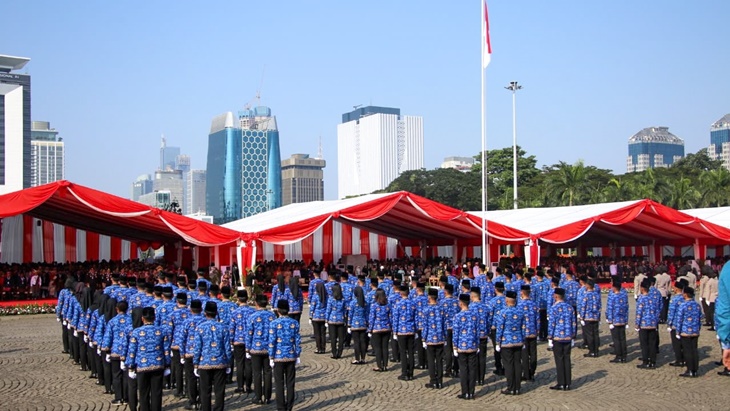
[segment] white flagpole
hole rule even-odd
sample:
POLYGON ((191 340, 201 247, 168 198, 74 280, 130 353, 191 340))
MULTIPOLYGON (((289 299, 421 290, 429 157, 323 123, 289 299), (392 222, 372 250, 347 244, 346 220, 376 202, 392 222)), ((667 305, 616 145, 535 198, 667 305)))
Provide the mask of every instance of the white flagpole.
POLYGON ((481 144, 482 200, 482 262, 488 270, 490 262, 489 250, 487 246, 487 229, 486 220, 487 198, 486 158, 485 152, 486 148, 486 132, 485 123, 486 119, 485 110, 485 69, 483 65, 486 49, 486 32, 485 9, 486 5, 485 0, 480 0, 481 4, 481 16, 480 14, 482 32, 481 37, 481 58, 479 63, 480 67, 481 91, 481 144))

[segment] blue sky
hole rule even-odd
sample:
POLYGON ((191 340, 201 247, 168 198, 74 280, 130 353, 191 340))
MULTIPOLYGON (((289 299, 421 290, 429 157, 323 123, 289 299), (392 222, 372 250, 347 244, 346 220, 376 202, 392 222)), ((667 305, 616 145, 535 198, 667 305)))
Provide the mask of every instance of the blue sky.
MULTIPOLYGON (((283 159, 294 153, 316 154, 320 135, 328 164, 325 174, 325 198, 335 199, 337 190, 336 127, 342 113, 361 103, 402 108, 402 113, 424 116, 426 168, 436 168, 445 156, 478 154, 480 146, 480 0, 438 1, 327 1, 163 1, 87 2, 19 1, 4 4, 0 38, 0 53, 32 58, 24 70, 32 75, 33 120, 49 120, 67 143, 66 179, 126 197, 132 181, 140 174, 152 172, 158 163, 160 135, 192 157, 193 168, 205 168, 209 123, 215 115, 240 109, 255 96, 263 75, 261 103, 271 107, 279 123, 283 159)), ((487 111, 488 149, 511 146, 511 94, 502 87, 514 79, 525 86, 517 95, 518 142, 543 165, 585 159, 585 163, 625 173, 628 137, 645 127, 663 125, 685 140, 687 153, 709 145, 709 125, 730 111, 730 54, 727 47, 730 1, 629 0, 597 1, 540 1, 492 0, 489 4, 493 57, 487 72, 487 111)))

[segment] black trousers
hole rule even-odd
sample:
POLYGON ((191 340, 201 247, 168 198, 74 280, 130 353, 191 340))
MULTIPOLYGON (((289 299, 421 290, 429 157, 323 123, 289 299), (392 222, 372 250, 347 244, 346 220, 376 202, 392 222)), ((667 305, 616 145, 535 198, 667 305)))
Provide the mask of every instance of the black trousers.
POLYGON ((489 338, 480 338, 479 343, 479 352, 477 355, 478 364, 477 375, 477 381, 482 381, 485 379, 486 373, 487 351, 489 338))
POLYGON ((190 358, 185 358, 185 373, 187 388, 187 392, 189 400, 189 405, 194 405, 198 403, 199 390, 198 385, 198 378, 194 374, 194 367, 192 357, 188 357, 190 358))
POLYGON ((547 309, 541 309, 539 310, 540 326, 538 336, 540 340, 546 340, 547 338, 548 332, 548 328, 547 309))
POLYGON ((302 313, 300 312, 296 313, 289 313, 289 317, 297 321, 297 323, 300 323, 302 313))
POLYGON ((252 376, 254 385, 255 399, 260 399, 263 397, 266 401, 270 400, 272 392, 272 370, 269 363, 269 356, 266 354, 251 354, 252 376))
POLYGON ((647 365, 647 363, 654 364, 656 363, 657 349, 657 329, 640 329, 639 336, 643 362, 647 365))
MULTIPOLYGON (((500 372, 504 370, 504 367, 502 361, 502 353, 497 351, 498 350, 494 350, 494 357, 495 369, 500 372)), ((492 329, 490 332, 490 338, 492 342, 493 348, 496 347, 496 329, 492 329)))
POLYGON ((627 345, 626 340, 625 325, 618 325, 611 329, 611 334, 614 346, 614 355, 619 358, 626 359, 627 353, 627 345))
POLYGON ((448 328, 446 338, 446 342, 444 356, 444 368, 446 373, 450 373, 458 371, 458 362, 453 355, 453 330, 448 328))
POLYGON ((707 311, 707 316, 706 321, 713 329, 715 326, 715 322, 714 318, 715 312, 715 303, 713 302, 709 304, 707 311))
POLYGON ((414 350, 414 341, 415 337, 412 333, 411 335, 398 335, 397 338, 399 349, 401 353, 401 376, 406 377, 412 377, 415 365, 414 350))
POLYGON ((587 340, 588 349, 590 353, 598 353, 600 348, 599 325, 599 321, 585 321, 584 334, 587 340))
POLYGON ((704 317, 704 324, 709 325, 710 323, 710 319, 708 311, 709 307, 704 298, 700 298, 700 305, 702 309, 702 313, 704 317))
MULTIPOLYGON (((137 410, 139 403, 139 396, 142 394, 139 389, 138 391, 140 374, 137 374, 137 377, 134 379, 128 377, 128 369, 125 374, 127 386, 128 398, 128 405, 130 410, 137 410)), ((149 381, 147 381, 147 385, 149 385, 149 381)))
POLYGON ((662 310, 660 313, 660 322, 662 323, 666 323, 667 321, 668 314, 668 310, 670 299, 669 295, 666 297, 662 297, 662 301, 663 305, 662 306, 662 310))
POLYGON ((112 379, 111 364, 105 360, 105 355, 103 352, 97 357, 99 358, 97 366, 101 369, 100 373, 101 377, 100 380, 104 383, 106 392, 112 392, 112 379))
POLYGON ((294 361, 288 361, 286 362, 276 362, 274 366, 274 379, 277 410, 292 410, 295 397, 295 378, 296 374, 295 363, 294 361))
POLYGON ((687 371, 693 372, 697 372, 698 368, 699 359, 698 348, 698 337, 697 336, 693 337, 682 337, 680 341, 683 349, 684 355, 686 359, 686 363, 687 371))
POLYGON ((536 371, 537 363, 537 337, 529 337, 525 339, 524 348, 521 353, 522 365, 522 377, 528 379, 533 379, 536 371))
POLYGON ((245 388, 248 393, 251 390, 252 382, 252 373, 251 360, 246 359, 246 349, 244 345, 234 345, 234 354, 236 374, 236 378, 237 388, 241 389, 245 388))
POLYGON ((682 341, 676 338, 676 330, 672 329, 670 333, 671 342, 672 344, 672 348, 674 352, 676 362, 681 363, 686 362, 684 352, 682 341))
POLYGON ((220 368, 216 369, 199 369, 200 381, 200 395, 201 411, 209 411, 213 410, 218 411, 222 411, 224 408, 225 395, 226 377, 225 369, 220 368), (213 394, 215 398, 214 406, 211 408, 212 398, 213 394))
POLYGON ((390 330, 385 332, 373 332, 371 340, 376 359, 377 368, 383 369, 387 369, 388 363, 388 345, 391 338, 391 334, 390 330))
POLYGON ((418 366, 423 368, 423 367, 427 366, 426 359, 426 349, 423 347, 422 330, 417 330, 418 339, 415 343, 415 348, 417 359, 418 366))
POLYGON ((339 359, 342 355, 344 347, 344 340, 346 332, 344 324, 330 324, 328 327, 329 331, 331 350, 332 356, 339 359))
POLYGON ((67 326, 63 325, 63 321, 61 324, 62 330, 63 353, 70 353, 70 345, 68 335, 68 331, 67 326))
POLYGON ((315 340, 316 351, 322 352, 326 352, 326 330, 324 321, 314 321, 312 322, 315 340))
POLYGON ((473 395, 475 391, 477 372, 477 357, 475 352, 467 353, 460 352, 457 357, 459 363, 460 373, 461 393, 473 395))
MULTIPOLYGON (((153 371, 139 372, 137 376, 139 391, 139 411, 160 411, 162 408, 162 396, 163 392, 162 385, 164 370, 157 370, 153 371)), ((133 403, 130 400, 130 410, 137 410, 133 403)))
POLYGON ((115 400, 121 400, 128 401, 126 382, 124 378, 125 372, 121 369, 120 365, 121 363, 120 359, 116 359, 112 358, 111 361, 112 383, 113 388, 115 397, 115 400))
POLYGON ((391 353, 391 360, 395 362, 400 362, 401 360, 401 353, 399 347, 399 345, 397 339, 393 339, 390 341, 391 353))
POLYGON ((79 364, 80 362, 80 348, 79 339, 78 337, 73 335, 73 331, 69 331, 69 337, 71 346, 71 350, 74 363, 79 364))
POLYGON ((352 330, 352 339, 354 346, 354 355, 356 361, 364 361, 367 351, 367 332, 364 330, 352 330))
POLYGON ((176 396, 181 396, 185 393, 184 386, 184 365, 180 363, 180 353, 179 349, 171 349, 172 353, 171 374, 176 388, 175 393, 176 396))
POLYGON ((87 361, 89 368, 89 369, 93 375, 97 375, 97 366, 96 353, 95 348, 92 348, 87 342, 86 346, 87 346, 86 352, 87 350, 87 361))
POLYGON ((443 364, 444 350, 444 344, 439 344, 437 345, 428 345, 426 349, 427 361, 428 366, 430 383, 433 384, 443 384, 443 374, 444 368, 443 364))
POLYGON ((82 370, 85 371, 89 369, 88 358, 88 347, 87 343, 85 343, 83 339, 85 334, 82 332, 78 332, 79 355, 79 359, 81 366, 82 370))
POLYGON ((507 389, 511 391, 516 391, 520 390, 521 383, 522 369, 521 358, 522 360, 522 349, 521 345, 516 347, 501 347, 502 353, 503 365, 505 370, 505 374, 507 381, 507 389))
POLYGON ((555 340, 553 348, 553 353, 556 366, 557 378, 557 384, 563 386, 570 386, 572 377, 571 370, 571 341, 564 342, 555 340))

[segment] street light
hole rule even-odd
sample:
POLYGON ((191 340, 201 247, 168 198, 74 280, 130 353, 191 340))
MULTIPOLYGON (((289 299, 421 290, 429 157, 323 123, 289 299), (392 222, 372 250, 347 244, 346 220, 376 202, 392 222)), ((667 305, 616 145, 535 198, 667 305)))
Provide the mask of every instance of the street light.
POLYGON ((516 130, 516 91, 522 89, 522 85, 518 85, 518 81, 512 81, 505 89, 512 91, 513 134, 513 203, 514 209, 518 209, 518 200, 517 167, 517 153, 516 130))

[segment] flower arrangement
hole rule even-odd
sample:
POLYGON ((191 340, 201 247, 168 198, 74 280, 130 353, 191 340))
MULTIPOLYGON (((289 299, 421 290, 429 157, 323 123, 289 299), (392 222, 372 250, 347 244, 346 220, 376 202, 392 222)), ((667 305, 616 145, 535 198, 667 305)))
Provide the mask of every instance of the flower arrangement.
POLYGON ((9 307, 0 307, 0 316, 21 315, 25 315, 46 314, 55 313, 56 305, 47 303, 41 304, 33 303, 31 304, 20 304, 15 306, 9 307))

